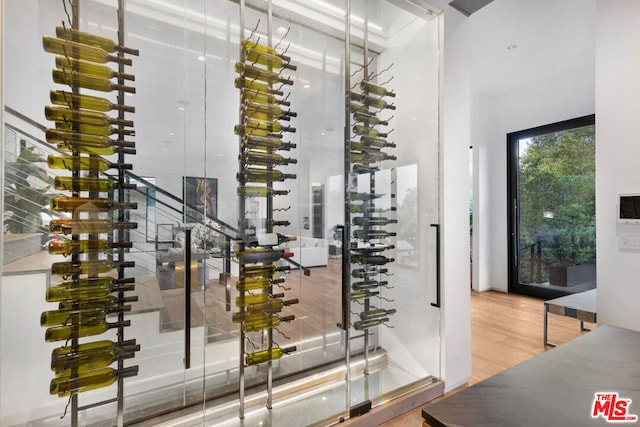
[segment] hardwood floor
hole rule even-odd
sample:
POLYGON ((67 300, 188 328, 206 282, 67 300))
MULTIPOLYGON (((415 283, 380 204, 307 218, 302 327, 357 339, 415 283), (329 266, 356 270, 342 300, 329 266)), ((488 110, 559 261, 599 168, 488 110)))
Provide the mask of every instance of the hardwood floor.
MULTIPOLYGON (((549 349, 543 345, 543 300, 530 297, 494 291, 471 292, 472 373, 468 384, 446 394, 445 397, 518 364, 549 349)), ((549 339, 560 344, 580 335, 579 321, 570 318, 549 314, 549 339)), ((419 407, 379 426, 384 427, 428 426, 423 421, 419 407)))

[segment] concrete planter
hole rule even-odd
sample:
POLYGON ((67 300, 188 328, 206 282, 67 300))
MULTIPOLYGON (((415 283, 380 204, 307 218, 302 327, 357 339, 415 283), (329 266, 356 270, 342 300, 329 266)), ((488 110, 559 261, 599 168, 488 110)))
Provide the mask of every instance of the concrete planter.
POLYGON ((595 264, 582 264, 584 265, 562 266, 555 266, 549 267, 549 282, 551 285, 568 287, 587 282, 596 282, 596 268, 595 264))

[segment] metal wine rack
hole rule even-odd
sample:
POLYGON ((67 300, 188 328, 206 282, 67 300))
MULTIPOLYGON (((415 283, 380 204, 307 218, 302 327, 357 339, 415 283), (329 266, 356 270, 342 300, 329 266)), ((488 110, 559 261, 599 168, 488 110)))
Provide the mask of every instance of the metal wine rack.
POLYGON ((384 290, 392 288, 390 272, 388 266, 394 259, 385 255, 395 248, 390 239, 397 234, 390 229, 398 220, 391 218, 396 209, 396 200, 393 192, 393 176, 387 194, 377 191, 376 185, 381 173, 381 162, 393 161, 397 158, 388 151, 397 145, 388 141, 390 119, 384 119, 383 111, 397 109, 391 101, 396 94, 383 84, 375 83, 382 73, 388 71, 391 66, 379 73, 369 72, 369 67, 374 58, 369 58, 365 29, 363 60, 361 68, 346 76, 354 76, 362 72, 362 77, 353 85, 348 77, 347 110, 345 136, 345 175, 347 179, 345 188, 348 204, 345 214, 343 257, 343 322, 341 326, 346 330, 353 328, 358 335, 352 337, 348 334, 348 340, 362 337, 364 350, 364 375, 369 374, 369 360, 370 338, 377 326, 393 327, 389 324, 397 309, 387 306, 393 301, 384 296, 384 290))
POLYGON ((295 346, 280 347, 274 338, 274 331, 280 332, 278 339, 290 339, 276 328, 282 323, 294 320, 295 316, 282 314, 283 307, 296 303, 296 299, 284 300, 284 292, 287 288, 282 285, 288 266, 280 265, 280 260, 293 255, 276 247, 290 239, 274 232, 274 227, 290 225, 287 221, 274 220, 274 197, 288 194, 287 190, 274 189, 274 182, 296 179, 296 175, 282 172, 276 167, 296 162, 294 158, 284 157, 281 153, 296 148, 295 144, 283 141, 283 135, 296 131, 287 124, 297 115, 289 109, 290 103, 284 93, 284 88, 293 84, 293 80, 286 75, 286 70, 295 71, 297 67, 291 64, 286 52, 279 49, 282 39, 273 47, 271 26, 272 16, 271 1, 268 2, 266 37, 258 34, 259 22, 245 39, 245 1, 240 0, 240 25, 242 37, 240 44, 240 60, 234 65, 238 75, 234 84, 240 91, 240 109, 239 122, 234 129, 239 138, 239 171, 237 175, 239 208, 239 227, 241 239, 236 242, 236 254, 239 262, 238 295, 236 299, 237 312, 233 313, 232 321, 240 324, 239 401, 239 418, 244 418, 245 392, 245 368, 252 365, 267 364, 267 408, 271 409, 273 375, 272 362, 285 354, 296 350, 295 346))
POLYGON ((91 407, 118 401, 117 426, 124 425, 123 378, 137 375, 138 366, 124 367, 124 361, 133 357, 140 348, 135 339, 125 340, 125 328, 131 323, 123 317, 137 297, 124 294, 135 289, 134 278, 126 277, 125 268, 135 267, 133 262, 124 260, 131 245, 128 232, 138 225, 129 221, 129 211, 137 206, 128 201, 128 190, 136 187, 125 177, 124 171, 132 167, 125 160, 125 155, 135 154, 133 122, 125 118, 125 113, 134 113, 134 107, 125 105, 125 93, 136 93, 131 83, 136 77, 125 73, 125 67, 133 63, 127 55, 137 56, 139 51, 125 47, 124 32, 124 0, 117 0, 118 40, 114 41, 104 37, 80 31, 79 0, 62 0, 68 21, 56 27, 56 37, 43 36, 44 51, 56 54, 53 81, 70 88, 51 90, 51 105, 45 107, 45 117, 55 125, 46 131, 46 139, 65 155, 49 155, 48 162, 51 168, 68 170, 71 174, 55 178, 55 189, 67 191, 69 195, 52 197, 51 209, 68 218, 51 220, 50 232, 60 235, 49 244, 49 253, 64 255, 68 260, 52 263, 51 273, 63 278, 47 290, 47 301, 59 303, 58 309, 42 313, 41 324, 47 327, 44 340, 64 342, 63 346, 53 350, 51 366, 56 376, 51 382, 50 393, 70 398, 72 427, 78 425, 78 410, 88 409, 78 406, 78 394, 117 383, 117 398, 100 403, 93 403, 91 407), (117 340, 90 340, 110 329, 117 330, 117 340), (86 94, 85 89, 117 94, 116 103, 93 93, 86 94), (115 168, 118 175, 106 176, 99 173, 115 168), (113 69, 108 63, 117 64, 113 69), (106 159, 112 155, 118 159, 106 159))

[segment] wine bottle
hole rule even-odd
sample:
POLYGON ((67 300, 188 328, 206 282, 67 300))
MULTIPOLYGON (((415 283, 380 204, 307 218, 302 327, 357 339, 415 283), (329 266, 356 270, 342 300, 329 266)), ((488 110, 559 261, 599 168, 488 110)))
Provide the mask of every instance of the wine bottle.
POLYGON ((42 42, 44 50, 47 52, 98 63, 114 62, 126 65, 132 65, 131 59, 109 55, 108 52, 101 48, 67 40, 47 36, 43 36, 42 42))
POLYGON ((361 142, 366 145, 378 147, 382 148, 389 147, 396 147, 396 144, 387 142, 385 139, 365 135, 361 136, 360 141, 361 142))
POLYGON ((380 98, 370 96, 362 95, 361 101, 364 105, 381 109, 388 109, 395 110, 396 106, 392 104, 387 103, 387 102, 380 98))
POLYGON ((114 124, 121 124, 124 126, 133 126, 133 121, 116 119, 109 117, 106 113, 84 110, 76 110, 63 106, 57 106, 45 106, 45 116, 46 120, 90 124, 88 125, 107 126, 114 124))
POLYGON ((253 248, 235 252, 238 259, 241 264, 248 263, 261 263, 274 262, 279 260, 282 258, 287 258, 293 256, 293 252, 289 252, 284 250, 278 250, 263 248, 253 248))
POLYGON ((280 123, 276 121, 272 121, 256 119, 245 117, 244 120, 244 127, 251 129, 256 129, 265 130, 269 132, 275 133, 284 132, 296 132, 296 129, 292 127, 284 126, 280 123))
POLYGON ((105 136, 111 135, 116 133, 124 135, 135 135, 135 131, 131 129, 125 129, 115 128, 111 126, 105 125, 88 124, 76 121, 70 122, 72 121, 67 122, 55 121, 55 129, 66 131, 72 131, 76 133, 93 134, 105 136))
POLYGON ((277 266, 272 264, 270 265, 259 265, 243 266, 241 269, 241 274, 245 279, 255 277, 263 276, 267 277, 272 275, 277 272, 284 272, 290 270, 290 266, 277 266))
POLYGON ((80 309, 99 308, 106 309, 113 308, 121 304, 138 301, 138 296, 132 296, 123 298, 119 298, 110 295, 106 297, 87 298, 78 300, 69 299, 60 301, 58 308, 61 309, 80 309))
POLYGON ((92 46, 98 47, 108 52, 114 52, 119 51, 137 56, 140 52, 138 50, 117 45, 119 44, 110 39, 105 37, 86 32, 83 32, 73 28, 61 26, 56 26, 56 36, 60 38, 77 42, 92 46))
POLYGON ((91 234, 108 233, 115 229, 137 229, 137 223, 131 222, 124 223, 114 222, 110 220, 102 219, 82 219, 78 220, 68 219, 58 219, 50 221, 50 232, 58 234, 72 234, 76 235, 81 234, 91 234))
POLYGON ((379 325, 385 322, 389 322, 389 318, 382 318, 380 319, 355 321, 353 325, 355 330, 365 330, 379 325))
MULTIPOLYGON (((45 134, 46 140, 51 143, 56 145, 72 143, 80 146, 105 148, 113 148, 114 145, 119 143, 116 141, 110 140, 107 136, 103 135, 87 133, 82 133, 78 131, 73 131, 61 129, 46 129, 45 134)), ((128 143, 127 145, 132 145, 132 143, 128 143)))
POLYGON ((281 226, 290 226, 290 221, 277 220, 262 218, 264 219, 245 219, 239 220, 239 225, 245 228, 259 228, 266 229, 270 227, 281 226))
POLYGON ((135 93, 136 89, 133 87, 114 83, 108 79, 98 77, 88 74, 79 73, 65 69, 52 69, 52 75, 53 81, 58 84, 67 85, 71 87, 79 87, 104 92, 110 92, 120 90, 129 93, 135 93))
POLYGON ((389 124, 389 122, 385 120, 380 119, 374 115, 364 113, 360 112, 354 112, 353 115, 355 122, 361 122, 365 123, 369 125, 381 125, 385 126, 389 124))
POLYGON ((239 154, 239 159, 244 161, 245 164, 249 165, 272 166, 279 165, 296 164, 298 160, 291 158, 287 158, 277 154, 258 151, 248 151, 240 155, 239 154))
POLYGON ((234 81, 234 86, 239 89, 248 89, 266 94, 281 96, 283 95, 283 91, 273 89, 268 85, 258 81, 251 79, 246 79, 241 77, 237 77, 234 81))
POLYGON ((126 306, 105 308, 100 307, 77 309, 71 309, 53 310, 42 312, 40 320, 42 326, 50 326, 67 325, 72 323, 85 324, 94 324, 98 322, 106 321, 106 315, 109 313, 129 311, 131 310, 131 305, 126 306))
POLYGON ((56 169, 64 169, 72 171, 77 170, 100 171, 100 172, 115 168, 124 169, 132 169, 132 164, 120 164, 109 162, 108 160, 98 157, 65 156, 53 155, 48 155, 47 160, 49 168, 56 169))
POLYGON ((244 242, 246 246, 274 246, 282 244, 291 241, 296 241, 298 237, 289 235, 284 235, 277 233, 261 233, 261 234, 245 236, 244 242))
POLYGON ((235 71, 243 77, 251 79, 256 79, 264 82, 271 83, 281 83, 289 85, 293 85, 293 81, 291 79, 282 77, 277 73, 264 69, 240 62, 236 62, 235 67, 235 71))
POLYGON ((234 125, 234 134, 241 136, 250 136, 269 137, 273 137, 274 134, 266 130, 255 128, 250 127, 243 125, 234 125))
POLYGON ((121 262, 115 263, 109 260, 82 260, 80 261, 76 261, 56 262, 51 264, 51 272, 53 275, 64 276, 69 276, 77 274, 88 274, 105 273, 119 267, 134 267, 135 265, 134 261, 126 262, 121 262))
POLYGON ((117 361, 135 357, 135 352, 140 350, 140 346, 122 346, 114 345, 110 340, 98 341, 110 344, 102 347, 70 352, 58 358, 52 353, 51 369, 55 372, 56 377, 71 376, 73 369, 78 374, 88 371, 106 367, 117 361))
POLYGON ((379 295, 380 293, 379 291, 361 290, 357 291, 354 291, 349 293, 349 298, 352 302, 353 301, 371 298, 379 295))
POLYGON ((101 211, 101 212, 113 210, 115 206, 115 202, 111 199, 107 198, 85 198, 77 197, 55 196, 50 199, 50 209, 57 212, 70 212, 93 211, 101 211))
POLYGON ((284 355, 296 351, 296 347, 294 346, 285 348, 275 347, 271 349, 262 350, 257 352, 249 353, 245 354, 245 365, 249 366, 279 359, 284 355))
POLYGON ((365 269, 360 268, 356 269, 354 269, 351 273, 352 277, 357 278, 364 278, 369 277, 373 275, 382 274, 388 273, 388 269, 384 268, 373 268, 365 269))
MULTIPOLYGON (((74 142, 61 142, 56 144, 59 151, 70 153, 76 153, 102 156, 111 155, 116 152, 116 146, 98 147, 92 146, 88 146, 82 143, 74 142)), ((129 154, 135 154, 135 149, 134 152, 129 154)))
POLYGON ((132 242, 111 242, 107 240, 52 240, 49 244, 48 249, 50 254, 61 254, 66 256, 74 254, 87 253, 97 253, 99 252, 110 253, 113 248, 132 248, 132 242))
POLYGON ((396 236, 396 232, 388 232, 384 230, 353 230, 353 237, 360 239, 379 239, 396 236))
POLYGON ((388 134, 386 133, 382 133, 377 130, 376 129, 361 125, 353 125, 352 130, 355 134, 360 135, 365 135, 369 137, 378 137, 383 138, 388 136, 388 134))
POLYGON ((299 303, 298 299, 285 300, 273 298, 266 301, 252 304, 246 306, 246 311, 250 314, 255 314, 276 313, 280 312, 284 307, 299 303))
POLYGON ((114 328, 130 326, 130 321, 128 320, 122 322, 110 323, 104 321, 88 324, 69 325, 49 327, 45 332, 45 342, 65 341, 70 339, 75 335, 79 337, 93 336, 101 334, 112 328, 114 328))
POLYGON ((274 298, 280 298, 284 297, 284 293, 271 294, 264 292, 263 293, 251 294, 243 294, 235 298, 235 302, 237 307, 245 307, 251 304, 255 304, 264 302, 274 298))
POLYGON ((396 245, 383 245, 381 246, 362 247, 358 248, 351 248, 351 250, 357 253, 366 255, 379 253, 388 250, 394 249, 396 245))
POLYGON ((387 160, 397 160, 396 156, 385 153, 380 151, 379 152, 371 151, 364 154, 350 153, 350 160, 353 162, 375 162, 387 160))
POLYGON ((381 286, 385 286, 388 285, 388 281, 365 280, 365 281, 356 282, 352 283, 352 290, 357 291, 369 289, 375 289, 381 286))
MULTIPOLYGON (((370 114, 369 108, 365 105, 361 105, 352 103, 350 103, 350 111, 365 114, 370 114)), ((359 101, 361 98, 361 94, 355 94, 358 95, 356 100, 359 101)))
POLYGON ((108 298, 112 292, 121 291, 128 291, 136 289, 134 285, 120 282, 110 277, 94 277, 90 278, 83 278, 64 280, 59 282, 54 286, 48 288, 46 292, 46 302, 57 302, 69 300, 79 300, 95 298, 108 298))
POLYGON ((258 103, 266 105, 274 105, 274 104, 286 106, 290 106, 290 101, 283 99, 278 98, 272 94, 268 94, 264 92, 252 89, 241 89, 241 95, 243 103, 248 102, 258 103))
POLYGON ((76 72, 101 78, 110 79, 117 77, 120 77, 125 80, 135 81, 135 76, 130 74, 120 73, 105 65, 97 64, 93 62, 57 55, 55 59, 56 68, 57 67, 67 72, 76 72))
POLYGON ((247 149, 275 150, 288 151, 297 147, 296 143, 282 142, 282 135, 265 136, 247 135, 242 138, 242 148, 247 149))
POLYGON ((259 315, 260 319, 244 322, 243 323, 243 328, 245 332, 251 332, 263 330, 269 328, 273 328, 279 326, 281 322, 287 322, 291 321, 295 319, 295 315, 280 317, 276 315, 268 315, 266 316, 260 316, 259 315))
POLYGON ((278 57, 284 61, 288 62, 292 59, 290 57, 283 54, 278 53, 274 48, 246 39, 241 39, 241 46, 243 51, 254 50, 258 52, 265 53, 278 57))
POLYGON ((363 79, 360 83, 360 88, 365 92, 372 93, 379 96, 387 96, 394 97, 397 95, 393 92, 388 90, 382 86, 376 85, 363 79))
POLYGON ((295 179, 297 175, 293 174, 287 174, 275 169, 268 169, 246 168, 244 171, 237 174, 237 180, 241 182, 257 182, 266 183, 276 181, 283 181, 287 179, 295 179))
POLYGON ((278 195, 286 195, 290 192, 287 190, 277 190, 270 188, 266 187, 252 186, 239 186, 237 189, 238 196, 247 197, 264 197, 278 195))
POLYGON ((377 226, 390 224, 394 224, 398 222, 396 219, 389 219, 385 217, 354 217, 352 221, 353 225, 364 225, 377 226))
POLYGON ((256 63, 267 66, 267 67, 276 68, 288 69, 293 71, 297 71, 297 66, 291 64, 283 60, 279 57, 265 52, 261 52, 255 49, 244 49, 245 59, 247 62, 256 63))
POLYGON ((112 191, 114 187, 114 183, 112 180, 104 178, 80 177, 66 177, 56 176, 54 179, 54 188, 58 190, 77 191, 107 192, 112 191))
POLYGON ((285 116, 292 117, 297 117, 297 113, 289 110, 283 110, 280 106, 248 101, 250 100, 245 100, 242 107, 243 111, 252 113, 253 112, 259 113, 275 117, 281 117, 285 116))
POLYGON ((377 208, 368 204, 351 204, 350 207, 350 212, 354 213, 377 212, 392 211, 396 211, 398 207, 392 206, 384 209, 380 208, 377 208))
POLYGON ((71 108, 92 110, 105 112, 113 110, 117 110, 134 113, 136 107, 123 105, 115 104, 104 98, 100 97, 83 94, 74 94, 70 92, 59 90, 52 90, 50 93, 50 101, 54 104, 67 106, 71 108))
POLYGON ((380 265, 384 265, 391 262, 395 261, 395 258, 390 258, 380 255, 351 255, 351 261, 357 263, 363 264, 380 265))
POLYGON ((379 319, 396 313, 396 309, 372 309, 374 310, 364 311, 359 314, 362 321, 369 320, 379 319))
POLYGON ((119 378, 123 378, 137 375, 138 371, 138 366, 134 366, 119 370, 115 370, 111 368, 105 368, 88 371, 77 375, 64 376, 55 378, 51 381, 50 388, 50 394, 62 397, 68 396, 74 393, 80 393, 108 386, 116 382, 119 378))
POLYGON ((239 280, 236 284, 236 289, 241 292, 244 292, 256 290, 265 289, 273 285, 285 282, 285 279, 271 279, 266 277, 264 278, 252 279, 248 280, 244 279, 239 280))
POLYGON ((362 104, 364 95, 361 93, 360 93, 350 90, 348 94, 350 100, 352 101, 356 101, 362 104))

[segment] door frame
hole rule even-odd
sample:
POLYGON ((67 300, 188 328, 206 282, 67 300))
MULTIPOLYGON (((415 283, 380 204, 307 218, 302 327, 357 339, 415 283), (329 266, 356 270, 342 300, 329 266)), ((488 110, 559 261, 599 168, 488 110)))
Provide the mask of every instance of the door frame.
POLYGON ((595 125, 595 114, 589 115, 514 132, 507 134, 507 229, 508 265, 508 292, 541 298, 546 300, 570 294, 570 292, 564 292, 553 289, 522 285, 518 282, 519 252, 519 237, 518 230, 519 218, 518 199, 519 141, 526 138, 588 126, 595 125))

